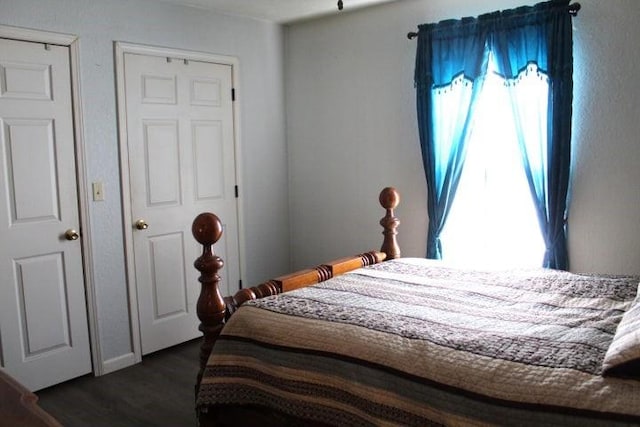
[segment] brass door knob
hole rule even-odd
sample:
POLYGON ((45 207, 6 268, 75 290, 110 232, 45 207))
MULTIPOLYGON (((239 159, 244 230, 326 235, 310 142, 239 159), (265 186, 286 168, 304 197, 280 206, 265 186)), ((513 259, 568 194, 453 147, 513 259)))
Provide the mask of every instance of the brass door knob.
POLYGON ((76 230, 72 229, 68 229, 65 233, 64 235, 66 240, 72 241, 74 240, 78 240, 79 238, 79 234, 76 230))
POLYGON ((144 230, 148 228, 148 225, 144 219, 140 219, 136 221, 135 226, 138 230, 144 230))

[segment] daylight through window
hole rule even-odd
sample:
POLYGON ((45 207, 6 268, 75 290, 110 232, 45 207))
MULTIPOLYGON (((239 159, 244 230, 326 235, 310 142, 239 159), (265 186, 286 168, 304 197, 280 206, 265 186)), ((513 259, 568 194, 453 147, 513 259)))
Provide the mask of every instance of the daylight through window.
MULTIPOLYGON (((509 92, 504 79, 494 73, 490 62, 489 70, 477 106, 463 171, 448 219, 441 235, 444 260, 469 267, 497 268, 541 267, 545 248, 532 196, 525 172, 514 121, 505 118, 514 117, 509 92)), ((546 117, 539 117, 538 111, 546 112, 546 108, 538 108, 548 102, 548 80, 533 67, 533 71, 523 72, 516 82, 519 108, 521 118, 531 116, 531 120, 523 120, 521 126, 523 132, 528 132, 524 141, 535 141, 538 147, 546 147, 546 117)), ((539 159, 546 159, 546 153, 540 153, 539 159)), ((546 167, 546 161, 541 164, 533 167, 546 167)))

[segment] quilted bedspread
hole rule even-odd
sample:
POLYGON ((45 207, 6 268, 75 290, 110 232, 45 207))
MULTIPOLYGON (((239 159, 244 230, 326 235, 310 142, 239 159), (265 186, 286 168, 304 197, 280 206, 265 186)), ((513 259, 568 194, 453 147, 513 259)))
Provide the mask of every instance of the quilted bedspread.
POLYGON ((484 271, 461 270, 418 259, 399 259, 360 269, 314 286, 248 303, 232 316, 212 352, 196 401, 201 411, 223 404, 257 404, 302 418, 337 425, 591 425, 640 424, 640 380, 602 376, 602 361, 622 316, 638 292, 638 278, 590 276, 550 270, 484 271))

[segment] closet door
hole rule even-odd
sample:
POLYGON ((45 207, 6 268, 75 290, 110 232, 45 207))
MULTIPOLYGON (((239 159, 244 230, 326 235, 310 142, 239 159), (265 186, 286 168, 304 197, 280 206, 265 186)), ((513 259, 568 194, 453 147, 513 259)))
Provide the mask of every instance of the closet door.
POLYGON ((91 365, 80 235, 70 74, 69 51, 68 47, 4 39, 0 39, 0 365, 28 388, 36 390, 91 372, 91 365))
POLYGON ((126 93, 127 137, 133 252, 139 315, 142 355, 201 336, 195 308, 200 289, 197 272, 192 264, 202 251, 191 234, 191 222, 200 212, 215 212, 224 222, 224 234, 214 250, 225 260, 221 284, 223 294, 228 295, 238 290, 239 263, 237 204, 235 193, 235 145, 232 97, 232 69, 230 65, 149 55, 125 53, 124 64, 126 93))

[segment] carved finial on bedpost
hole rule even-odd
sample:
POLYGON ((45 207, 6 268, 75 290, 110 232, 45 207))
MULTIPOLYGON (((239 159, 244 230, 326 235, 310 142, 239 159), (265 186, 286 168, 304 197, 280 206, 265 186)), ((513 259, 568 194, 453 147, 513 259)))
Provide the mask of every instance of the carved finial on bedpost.
POLYGON ((199 279, 201 286, 201 290, 196 307, 197 315, 201 322, 199 329, 205 335, 200 350, 200 368, 198 374, 196 387, 199 386, 211 349, 221 330, 224 323, 226 308, 224 300, 220 292, 218 284, 220 280, 218 273, 224 264, 221 258, 214 254, 211 246, 218 241, 222 234, 222 225, 220 219, 212 213, 202 213, 195 218, 192 225, 192 233, 194 237, 203 247, 203 253, 194 263, 195 268, 202 273, 199 279))
POLYGON ((397 231, 400 222, 394 215, 394 210, 400 202, 400 196, 396 189, 392 187, 387 187, 382 190, 379 197, 380 204, 386 209, 386 216, 380 220, 380 224, 384 229, 383 233, 384 237, 384 242, 380 250, 388 255, 386 259, 395 259, 400 257, 401 255, 400 249, 396 239, 397 231))

